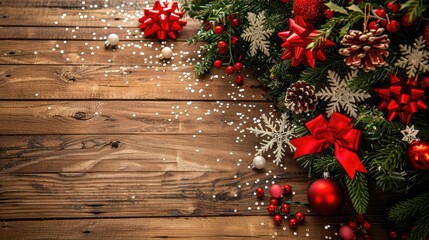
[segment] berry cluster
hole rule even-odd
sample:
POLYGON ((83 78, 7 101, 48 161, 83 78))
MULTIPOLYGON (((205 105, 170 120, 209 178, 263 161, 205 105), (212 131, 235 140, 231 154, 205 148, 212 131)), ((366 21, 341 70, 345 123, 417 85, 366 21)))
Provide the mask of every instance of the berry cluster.
POLYGON ((389 239, 396 240, 408 240, 410 238, 410 234, 409 232, 405 232, 399 233, 398 231, 392 230, 388 232, 389 239))
POLYGON ((371 230, 372 226, 370 222, 362 215, 358 214, 355 219, 351 220, 345 225, 343 224, 340 228, 338 232, 339 236, 344 240, 370 240, 371 238, 369 234, 370 229, 371 230))
MULTIPOLYGON (((393 33, 398 32, 401 26, 400 22, 394 18, 400 17, 399 12, 400 8, 400 4, 394 1, 390 1, 386 6, 387 7, 382 7, 378 8, 373 11, 376 16, 373 16, 378 19, 373 21, 369 22, 368 27, 370 29, 377 29, 381 26, 387 29, 387 31, 393 33)), ((410 15, 404 14, 401 18, 401 22, 403 26, 408 27, 414 23, 416 19, 410 18, 410 15)))
MULTIPOLYGON (((240 22, 238 18, 234 15, 230 15, 226 17, 227 21, 225 24, 221 21, 217 23, 214 28, 214 32, 216 35, 220 35, 221 39, 217 43, 217 48, 219 55, 219 59, 214 61, 213 66, 217 69, 221 68, 224 62, 222 59, 229 59, 228 66, 226 68, 226 72, 229 76, 235 73, 239 73, 243 68, 243 64, 241 63, 239 58, 234 64, 233 54, 232 56, 231 52, 231 48, 237 45, 239 41, 238 37, 234 35, 233 29, 239 26, 240 22), (227 56, 229 52, 229 58, 227 56)), ((243 77, 237 74, 235 79, 235 83, 240 86, 243 84, 243 77)), ((210 25, 209 29, 214 26, 210 25)))
MULTIPOLYGON (((288 224, 291 229, 296 229, 297 225, 303 222, 305 217, 302 212, 298 211, 294 214, 290 214, 290 206, 291 200, 284 200, 281 198, 290 198, 292 195, 292 188, 288 183, 282 186, 278 184, 271 185, 270 192, 271 198, 268 205, 267 210, 273 217, 274 223, 277 225, 282 225, 283 219, 288 218, 288 224)), ((263 198, 265 194, 263 188, 256 188, 256 194, 258 198, 263 198)))

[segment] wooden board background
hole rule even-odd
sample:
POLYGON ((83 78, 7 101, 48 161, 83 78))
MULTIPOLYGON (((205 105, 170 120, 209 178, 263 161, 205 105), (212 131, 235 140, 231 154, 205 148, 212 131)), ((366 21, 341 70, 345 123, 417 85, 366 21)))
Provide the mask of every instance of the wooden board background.
MULTIPOLYGON (((235 86, 231 77, 225 76, 221 70, 215 70, 205 77, 196 76, 191 70, 201 57, 198 45, 188 45, 186 40, 198 31, 199 22, 191 19, 178 40, 161 43, 153 39, 145 39, 137 28, 137 18, 146 5, 144 1, 98 0, 75 1, 69 0, 0 0, 0 220, 0 239, 144 239, 149 238, 204 239, 239 239, 258 238, 323 239, 327 236, 334 237, 339 223, 354 217, 348 202, 336 216, 324 217, 313 213, 305 206, 293 206, 292 210, 306 212, 306 221, 296 230, 275 226, 265 210, 269 199, 258 200, 254 195, 255 188, 269 186, 272 181, 291 184, 295 190, 294 201, 306 202, 307 174, 289 156, 283 168, 276 167, 270 162, 264 171, 254 171, 248 168, 259 140, 247 132, 246 128, 254 125, 253 120, 263 113, 268 114, 273 107, 263 99, 261 89, 251 87, 257 83, 249 72, 244 72, 245 83, 242 88, 235 86), (121 37, 121 47, 114 51, 103 49, 104 37, 113 32, 121 37), (176 55, 170 62, 160 62, 156 58, 163 46, 172 46, 176 55)), ((368 217, 373 224, 372 239, 386 239, 383 215, 386 205, 382 195, 372 199, 368 217)))

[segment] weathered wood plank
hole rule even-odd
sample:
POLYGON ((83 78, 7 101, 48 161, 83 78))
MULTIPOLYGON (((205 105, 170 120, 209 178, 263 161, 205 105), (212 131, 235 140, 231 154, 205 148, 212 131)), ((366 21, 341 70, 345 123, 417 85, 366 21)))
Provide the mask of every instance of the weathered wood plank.
MULTIPOLYGON (((0 134, 4 135, 21 134, 94 134, 98 135, 111 134, 236 134, 235 127, 245 119, 249 121, 254 117, 260 117, 259 109, 270 108, 268 103, 251 104, 232 102, 150 101, 66 101, 62 102, 56 101, 0 101, 0 134)), ((246 128, 243 126, 240 130, 246 128)))
MULTIPOLYGON (((116 9, 114 5, 113 7, 98 9, 75 9, 53 8, 14 7, 0 7, 0 26, 28 26, 59 27, 97 27, 120 28, 133 28, 138 29, 139 23, 138 19, 143 15, 143 7, 133 7, 126 9, 116 9)), ((195 29, 191 23, 190 26, 186 26, 182 31, 187 31, 187 29, 195 29)), ((189 22, 198 22, 194 20, 189 22)))
MULTIPOLYGON (((124 27, 121 29, 117 28, 85 27, 80 27, 79 29, 75 29, 75 27, 37 27, 15 26, 4 26, 0 28, 0 39, 3 40, 86 40, 90 41, 95 40, 102 40, 110 34, 115 33, 119 36, 122 41, 141 40, 148 42, 155 41, 153 38, 145 38, 142 31, 140 29, 131 27, 124 27)), ((198 30, 200 23, 194 20, 188 20, 188 23, 185 29, 178 36, 177 42, 184 41, 194 36, 198 30)))
POLYGON ((151 43, 137 41, 122 43, 120 48, 113 50, 104 48, 104 41, 48 41, 34 40, 30 41, 20 40, 0 40, 0 64, 45 64, 90 65, 99 64, 105 66, 113 65, 128 66, 148 66, 154 70, 163 67, 184 67, 196 64, 200 58, 199 45, 193 45, 189 46, 187 42, 169 42, 165 45, 159 42, 155 41, 151 43), (167 62, 159 61, 157 57, 160 53, 163 46, 172 46, 174 54, 173 59, 167 62))
POLYGON ((71 0, 0 0, 0 6, 9 7, 21 7, 44 8, 63 8, 80 10, 85 5, 88 9, 92 4, 92 8, 97 8, 105 7, 105 4, 108 4, 108 6, 115 6, 113 7, 119 6, 123 9, 132 8, 137 8, 135 7, 141 8, 146 7, 147 4, 154 2, 154 0, 140 1, 135 1, 113 0, 87 0, 83 1, 71 0))
MULTIPOLYGON (((131 239, 145 239, 152 238, 159 239, 163 238, 186 239, 267 239, 273 238, 302 240, 315 239, 325 239, 325 235, 334 238, 335 233, 338 229, 338 225, 341 221, 346 222, 349 216, 340 217, 328 217, 324 218, 308 216, 305 220, 305 224, 300 225, 294 232, 288 228, 284 231, 281 226, 275 226, 268 216, 247 216, 245 217, 224 217, 190 218, 185 217, 179 218, 146 218, 124 219, 101 219, 67 220, 29 221, 4 221, 0 230, 0 237, 3 239, 27 239, 30 235, 32 239, 131 239), (325 229, 326 224, 331 224, 331 228, 325 229)), ((372 224, 371 236, 373 240, 388 239, 378 216, 367 216, 370 220, 372 224)))
MULTIPOLYGON (((253 147, 256 143, 257 138, 247 138, 239 144, 234 142, 234 136, 200 135, 196 136, 188 135, 152 135, 148 136, 110 135, 95 136, 79 135, 49 135, 43 136, 36 135, 32 136, 1 136, 0 141, 0 174, 43 173, 85 173, 108 172, 152 172, 156 171, 165 172, 183 171, 208 172, 212 171, 221 172, 227 172, 234 168, 238 171, 251 171, 247 168, 251 163, 254 152, 253 147), (237 163, 241 163, 241 167, 237 167, 237 163)), ((290 159, 286 160, 289 172, 304 174, 304 170, 300 168, 296 162, 290 159)), ((269 168, 274 168, 273 164, 268 163, 269 168)), ((267 171, 259 171, 263 174, 267 171)))
MULTIPOLYGON (((233 170, 226 172, 200 172, 196 171, 188 172, 124 172, 41 174, 32 174, 0 175, 0 219, 59 218, 116 217, 165 216, 208 216, 231 215, 247 215, 264 214, 269 200, 267 196, 264 200, 265 204, 258 210, 254 203, 258 200, 253 194, 255 188, 266 184, 264 178, 271 179, 272 175, 268 177, 263 173, 258 173, 262 182, 254 183, 257 177, 253 171, 248 171, 240 173, 233 170), (249 212, 248 207, 254 209, 249 212)), ((296 201, 306 201, 306 175, 283 174, 278 176, 277 181, 290 183, 296 192, 293 198, 296 201)), ((306 206, 293 206, 294 210, 306 211, 306 206)))
MULTIPOLYGON (((200 78, 194 74, 191 66, 173 68, 160 66, 157 72, 152 68, 129 66, 79 66, 55 65, 0 65, 0 99, 119 99, 144 99, 148 100, 165 99, 200 100, 229 100, 233 97, 230 93, 240 91, 232 82, 232 77, 225 79, 212 79, 208 76, 200 78)), ((252 88, 252 84, 258 84, 254 78, 246 76, 242 87, 245 91, 241 94, 240 100, 264 101, 261 90, 257 88, 252 88)), ((220 70, 213 70, 214 75, 217 71, 221 75, 220 70)))

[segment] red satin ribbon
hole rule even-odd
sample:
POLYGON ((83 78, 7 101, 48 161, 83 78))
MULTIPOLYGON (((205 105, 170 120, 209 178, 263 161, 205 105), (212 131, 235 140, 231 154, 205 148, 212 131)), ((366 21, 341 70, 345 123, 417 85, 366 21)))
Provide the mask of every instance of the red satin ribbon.
POLYGON ((361 131, 357 129, 353 129, 353 125, 351 122, 351 118, 336 112, 334 112, 329 122, 325 118, 322 114, 319 115, 313 119, 306 123, 306 125, 311 135, 306 136, 294 139, 290 141, 293 146, 295 146, 296 150, 294 155, 294 159, 298 158, 302 156, 321 152, 326 149, 332 144, 334 144, 334 155, 343 167, 352 180, 355 176, 356 171, 367 173, 367 171, 357 155, 356 152, 359 148, 361 136, 361 131))
POLYGON ((281 46, 285 49, 281 57, 282 60, 288 59, 292 58, 292 66, 296 67, 303 62, 314 68, 315 66, 316 59, 322 61, 326 61, 326 54, 323 48, 332 47, 336 44, 328 39, 321 42, 320 45, 313 49, 314 50, 307 49, 308 44, 310 44, 313 40, 315 38, 319 36, 319 32, 315 29, 313 25, 299 16, 294 19, 289 19, 289 31, 279 32, 278 35, 284 42, 281 46))
POLYGON ((421 109, 427 109, 428 107, 423 100, 424 94, 424 90, 418 85, 417 81, 410 79, 404 81, 392 73, 390 76, 390 85, 385 88, 378 88, 374 90, 379 96, 382 100, 378 106, 378 109, 381 110, 388 109, 388 120, 392 121, 397 115, 403 123, 407 125, 409 124, 414 113, 421 109))
POLYGON ((144 8, 144 16, 138 20, 142 23, 140 24, 139 28, 144 30, 144 35, 147 37, 154 35, 156 33, 159 40, 165 40, 167 36, 173 39, 177 39, 177 32, 182 30, 188 21, 181 19, 185 13, 179 11, 177 2, 171 2, 171 3, 156 1, 152 9, 144 8))

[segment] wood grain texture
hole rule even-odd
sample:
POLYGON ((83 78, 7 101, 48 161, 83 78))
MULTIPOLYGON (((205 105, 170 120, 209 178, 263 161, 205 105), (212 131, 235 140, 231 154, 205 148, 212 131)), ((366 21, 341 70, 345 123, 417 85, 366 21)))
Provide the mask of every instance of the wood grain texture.
MULTIPOLYGON (((253 78, 247 76, 242 87, 243 91, 232 83, 232 77, 211 79, 207 78, 201 78, 195 75, 191 66, 181 67, 179 71, 171 67, 158 67, 159 71, 155 71, 144 66, 87 66, 49 65, 0 65, 0 100, 15 99, 29 100, 38 99, 131 99, 155 100, 159 99, 184 100, 232 100, 236 98, 242 100, 258 102, 264 100, 260 89, 251 87, 259 83, 253 78), (196 83, 195 79, 202 79, 196 83)), ((219 70, 214 70, 213 74, 224 74, 219 70)))
MULTIPOLYGON (((270 239, 274 238, 303 240, 316 239, 325 239, 325 236, 334 237, 334 233, 337 229, 334 225, 340 222, 337 218, 306 217, 305 223, 297 228, 296 235, 290 229, 284 230, 280 227, 274 226, 271 220, 268 216, 249 216, 244 218, 240 217, 176 218, 145 218, 123 219, 95 219, 73 220, 27 221, 4 221, 0 230, 0 237, 7 239, 26 239, 30 234, 34 240, 43 239, 131 239, 162 239, 166 238, 181 239, 270 239), (324 228, 327 222, 332 223, 332 227, 328 229, 324 228)), ((375 240, 381 240, 388 239, 378 218, 379 217, 369 216, 373 221, 373 228, 371 231, 371 237, 375 240)))
MULTIPOLYGON (((185 101, 47 101, 0 101, 0 134, 102 134, 192 134, 237 134, 232 124, 238 124, 243 118, 250 120, 254 117, 259 116, 259 110, 269 108, 269 103, 258 103, 252 104, 229 102, 215 102, 203 101, 199 102, 185 101)), ((245 127, 240 129, 246 131, 245 127)))

